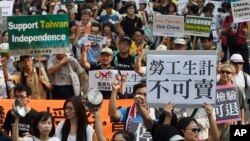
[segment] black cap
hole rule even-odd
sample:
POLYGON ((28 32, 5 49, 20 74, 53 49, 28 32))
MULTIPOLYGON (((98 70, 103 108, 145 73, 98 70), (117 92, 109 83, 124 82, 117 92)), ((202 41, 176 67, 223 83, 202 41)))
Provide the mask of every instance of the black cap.
POLYGON ((130 37, 128 36, 123 36, 120 41, 121 42, 127 41, 131 46, 132 42, 132 41, 130 37))
POLYGON ((20 61, 21 61, 27 58, 31 58, 31 56, 29 55, 21 55, 20 57, 20 61))

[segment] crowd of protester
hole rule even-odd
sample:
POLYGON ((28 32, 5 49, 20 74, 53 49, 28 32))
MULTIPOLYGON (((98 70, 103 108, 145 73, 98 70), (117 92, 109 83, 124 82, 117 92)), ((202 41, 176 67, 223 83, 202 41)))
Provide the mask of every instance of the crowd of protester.
MULTIPOLYGON (((146 76, 146 51, 151 50, 165 51, 170 50, 216 50, 218 55, 217 68, 217 85, 236 84, 239 90, 240 114, 241 120, 236 124, 246 124, 245 112, 248 104, 247 93, 250 86, 250 73, 247 41, 248 29, 247 22, 233 23, 233 19, 230 2, 223 1, 220 8, 215 9, 215 5, 204 0, 189 0, 182 9, 178 11, 178 1, 166 0, 161 0, 137 2, 126 0, 90 0, 83 4, 77 4, 71 1, 64 5, 60 1, 54 0, 14 0, 13 16, 34 15, 69 14, 70 53, 60 54, 46 54, 11 56, 9 53, 8 30, 1 29, 0 51, 1 55, 0 72, 0 99, 15 98, 21 100, 27 114, 23 117, 18 117, 12 110, 8 111, 3 125, 0 129, 0 140, 9 141, 11 136, 14 141, 22 140, 27 141, 35 140, 62 141, 83 141, 105 140, 102 129, 100 114, 101 105, 95 113, 95 128, 89 125, 84 104, 81 96, 75 96, 70 75, 70 68, 78 74, 80 82, 80 88, 83 96, 87 93, 89 86, 89 81, 88 71, 93 70, 111 69, 119 70, 133 70, 141 76, 146 76), (212 17, 211 31, 208 37, 202 37, 187 35, 180 37, 155 36, 151 37, 145 31, 145 27, 153 25, 152 18, 157 15, 189 16, 212 17), (29 106, 29 100, 44 100, 46 99, 57 99, 66 100, 63 107, 66 118, 55 127, 53 118, 49 113, 37 111, 29 106), (84 37, 86 34, 107 37, 106 45, 97 51, 98 45, 86 41, 84 37)), ((202 105, 207 115, 206 120, 199 120, 199 117, 189 116, 177 120, 174 110, 174 103, 166 103, 164 109, 148 108, 146 98, 146 83, 142 82, 134 86, 132 95, 125 92, 125 85, 129 75, 119 73, 112 85, 112 91, 101 91, 103 98, 109 100, 109 115, 112 122, 123 122, 125 131, 119 131, 114 134, 112 141, 124 140, 129 141, 135 141, 134 135, 128 132, 130 124, 134 119, 140 121, 151 134, 154 141, 178 140, 193 141, 203 140, 212 141, 229 141, 230 123, 216 125, 213 106, 208 103, 202 105), (117 109, 117 103, 124 98, 134 98, 134 103, 129 108, 125 107, 117 109)))

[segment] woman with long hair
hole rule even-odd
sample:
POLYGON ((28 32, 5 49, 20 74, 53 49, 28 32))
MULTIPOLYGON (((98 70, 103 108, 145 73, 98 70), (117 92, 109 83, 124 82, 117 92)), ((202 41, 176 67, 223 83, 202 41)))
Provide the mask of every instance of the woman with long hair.
MULTIPOLYGON (((13 141, 61 141, 56 137, 54 136, 55 132, 55 129, 54 120, 51 114, 47 112, 43 111, 38 113, 33 122, 33 127, 31 132, 32 136, 28 136, 22 137, 24 138, 19 137, 19 131, 18 126, 19 122, 19 118, 16 114, 15 117, 16 117, 13 128, 13 141)), ((14 115, 14 112, 13 113, 14 115)))
POLYGON ((56 136, 62 141, 95 141, 95 135, 94 130, 90 124, 87 118, 86 111, 82 101, 82 97, 78 96, 75 96, 70 99, 66 100, 63 107, 64 111, 64 115, 66 119, 60 122, 57 127, 56 130, 56 136))

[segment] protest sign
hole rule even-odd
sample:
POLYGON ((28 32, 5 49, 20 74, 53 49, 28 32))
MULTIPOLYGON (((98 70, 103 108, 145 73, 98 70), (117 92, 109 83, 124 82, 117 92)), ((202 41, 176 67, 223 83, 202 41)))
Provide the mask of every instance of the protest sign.
POLYGON ((130 121, 130 126, 129 131, 134 134, 135 138, 135 141, 152 141, 152 137, 150 133, 150 131, 149 133, 143 124, 142 125, 143 121, 138 122, 134 121, 130 121))
POLYGON ((13 55, 18 55, 39 54, 59 54, 70 53, 70 42, 69 40, 68 15, 47 15, 45 16, 12 16, 7 18, 9 43, 10 53, 13 55))
POLYGON ((234 85, 229 85, 223 86, 225 85, 220 85, 216 87, 217 92, 216 93, 216 121, 218 124, 223 123, 225 123, 235 121, 239 121, 240 119, 240 108, 239 104, 238 91, 236 86, 234 85))
POLYGON ((104 46, 106 44, 107 38, 108 37, 100 36, 93 35, 87 34, 86 33, 84 38, 86 39, 84 39, 86 43, 91 43, 91 45, 90 49, 95 50, 101 50, 104 46))
POLYGON ((217 56, 216 51, 200 51, 196 50, 182 51, 181 50, 175 51, 170 50, 165 52, 159 51, 147 51, 147 101, 149 106, 156 107, 162 107, 170 101, 178 105, 182 106, 199 105, 205 102, 212 104, 215 104, 215 96, 214 96, 216 88, 216 68, 217 56))
POLYGON ((119 72, 116 70, 91 70, 93 71, 89 71, 89 87, 92 88, 105 91, 112 91, 112 84, 111 84, 115 79, 115 75, 119 72))
POLYGON ((178 37, 183 37, 184 35, 184 17, 182 16, 164 15, 154 15, 153 18, 153 35, 156 36, 161 36, 178 37))
POLYGON ((129 71, 121 70, 121 73, 124 74, 128 73, 128 80, 126 81, 125 88, 126 93, 131 93, 129 94, 133 93, 133 86, 136 84, 140 83, 142 79, 142 78, 139 74, 134 71, 129 71))
POLYGON ((76 4, 82 4, 86 3, 86 0, 61 0, 61 3, 65 5, 70 4, 68 3, 74 2, 76 4))
POLYGON ((189 35, 200 36, 209 37, 211 27, 212 19, 212 18, 205 17, 193 16, 188 16, 186 17, 185 26, 185 35, 189 35))
POLYGON ((231 4, 232 12, 234 23, 236 23, 250 21, 250 1, 248 0, 244 0, 242 1, 232 2, 231 4))
POLYGON ((0 1, 0 9, 2 10, 1 13, 2 16, 12 16, 13 11, 13 7, 14 1, 0 1))

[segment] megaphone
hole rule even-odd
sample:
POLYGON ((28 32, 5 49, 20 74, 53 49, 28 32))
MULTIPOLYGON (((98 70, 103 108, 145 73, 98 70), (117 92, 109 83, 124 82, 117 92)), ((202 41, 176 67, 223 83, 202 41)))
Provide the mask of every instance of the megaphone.
POLYGON ((25 109, 22 104, 20 100, 19 99, 15 99, 13 102, 13 110, 18 117, 25 117, 26 114, 25 109))
POLYGON ((87 93, 86 102, 85 100, 85 105, 88 107, 89 111, 93 111, 97 110, 99 106, 100 106, 103 101, 103 96, 101 92, 99 90, 91 88, 87 93))

